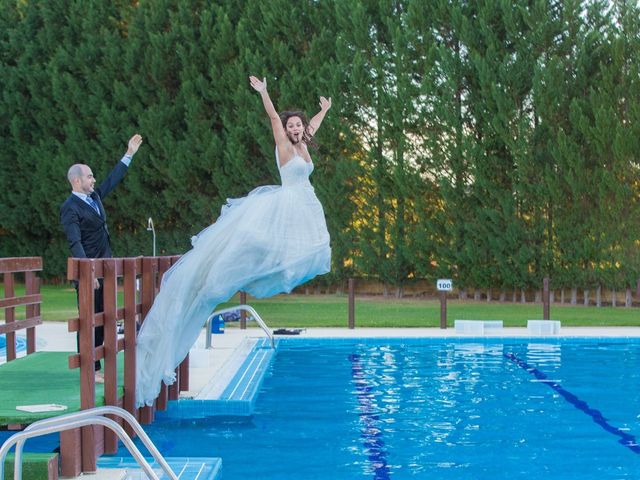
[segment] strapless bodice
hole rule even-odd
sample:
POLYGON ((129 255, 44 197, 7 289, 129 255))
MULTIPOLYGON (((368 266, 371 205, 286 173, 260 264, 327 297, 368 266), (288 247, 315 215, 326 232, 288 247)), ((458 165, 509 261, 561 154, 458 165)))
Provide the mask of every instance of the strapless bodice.
POLYGON ((312 162, 306 162, 301 156, 297 155, 292 158, 282 167, 278 166, 281 178, 282 186, 285 187, 303 185, 309 184, 309 177, 314 168, 312 162))

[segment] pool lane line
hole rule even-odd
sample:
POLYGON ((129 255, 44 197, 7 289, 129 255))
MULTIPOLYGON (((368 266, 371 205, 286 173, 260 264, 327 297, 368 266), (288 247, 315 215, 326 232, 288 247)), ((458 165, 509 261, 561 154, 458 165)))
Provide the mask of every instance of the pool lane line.
POLYGON ((360 410, 360 419, 363 424, 361 431, 361 437, 364 441, 364 445, 367 450, 367 458, 374 470, 374 480, 390 480, 390 470, 387 462, 385 446, 382 429, 377 425, 381 417, 374 412, 372 397, 373 387, 368 383, 359 354, 352 354, 348 356, 351 365, 352 378, 356 388, 356 395, 360 410))
POLYGON ((588 403, 582 400, 574 394, 565 389, 557 382, 549 379, 543 372, 536 368, 531 366, 511 352, 502 354, 508 359, 526 371, 534 376, 542 383, 554 390, 568 402, 576 408, 592 418, 592 420, 604 430, 620 438, 617 442, 637 454, 640 454, 640 447, 635 436, 627 433, 609 423, 600 411, 589 406, 588 403))

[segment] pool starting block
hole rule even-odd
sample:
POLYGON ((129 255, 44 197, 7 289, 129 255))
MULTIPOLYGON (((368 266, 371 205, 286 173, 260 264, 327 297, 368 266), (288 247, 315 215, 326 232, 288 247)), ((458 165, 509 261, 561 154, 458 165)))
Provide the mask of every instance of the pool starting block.
POLYGON ((503 320, 455 320, 454 322, 455 332, 459 334, 479 335, 483 335, 497 333, 503 328, 503 320))
POLYGON ((527 329, 529 334, 538 336, 545 335, 557 335, 560 333, 561 323, 560 321, 550 320, 527 320, 527 329))

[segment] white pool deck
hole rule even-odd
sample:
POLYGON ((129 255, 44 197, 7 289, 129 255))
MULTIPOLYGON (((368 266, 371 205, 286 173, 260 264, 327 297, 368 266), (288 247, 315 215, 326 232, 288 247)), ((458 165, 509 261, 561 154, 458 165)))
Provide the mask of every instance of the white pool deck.
MULTIPOLYGON (((211 390, 212 385, 224 383, 225 379, 229 379, 235 371, 240 351, 246 347, 246 339, 264 338, 265 334, 260 328, 250 328, 243 330, 236 328, 227 328, 224 334, 212 335, 212 348, 204 351, 205 339, 204 329, 196 344, 196 352, 192 356, 190 371, 190 390, 180 395, 186 398, 196 398, 202 391, 211 390)), ((454 328, 356 328, 351 330, 346 328, 310 328, 301 332, 299 336, 285 336, 281 338, 367 338, 376 337, 399 338, 442 338, 446 337, 463 338, 471 338, 471 335, 457 334, 454 328)), ((65 322, 47 322, 37 327, 37 351, 74 351, 76 347, 75 333, 69 333, 65 322)), ((627 337, 640 337, 640 327, 562 327, 559 335, 549 335, 545 337, 600 337, 604 338, 627 337)), ((113 480, 125 478, 125 471, 117 469, 100 469, 94 474, 84 474, 78 478, 94 480, 113 480)), ((518 328, 506 327, 487 334, 482 337, 517 337, 528 338, 532 337, 527 328, 518 328)))

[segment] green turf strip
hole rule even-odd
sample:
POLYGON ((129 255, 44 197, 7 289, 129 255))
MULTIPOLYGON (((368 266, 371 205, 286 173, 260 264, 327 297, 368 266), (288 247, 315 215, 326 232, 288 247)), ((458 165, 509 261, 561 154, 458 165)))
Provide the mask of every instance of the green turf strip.
MULTIPOLYGON (((0 427, 10 424, 29 424, 39 420, 73 412, 80 410, 80 369, 68 369, 68 357, 74 352, 37 352, 7 363, 0 365, 0 427), (66 410, 50 412, 31 413, 17 410, 16 405, 57 404, 68 406, 66 410)), ((123 356, 121 353, 118 357, 119 396, 122 396, 123 356)), ((103 384, 96 384, 96 406, 104 406, 103 384)))
MULTIPOLYGON (((50 478, 49 471, 49 464, 59 455, 56 453, 34 453, 24 452, 22 456, 22 480, 41 480, 50 478)), ((13 453, 9 453, 5 459, 4 480, 12 480, 14 477, 14 466, 15 458, 13 453)))

